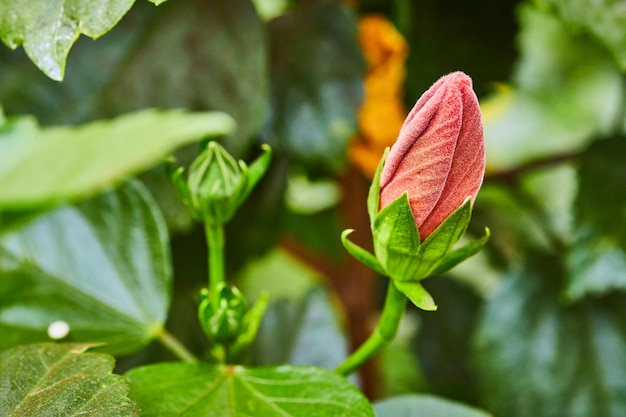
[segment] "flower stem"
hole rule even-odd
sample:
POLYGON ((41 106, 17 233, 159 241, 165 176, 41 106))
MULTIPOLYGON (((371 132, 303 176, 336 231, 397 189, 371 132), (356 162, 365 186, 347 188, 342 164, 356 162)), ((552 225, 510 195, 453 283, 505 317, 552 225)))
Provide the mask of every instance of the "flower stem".
POLYGON ((222 224, 209 224, 205 223, 205 230, 209 254, 208 258, 209 280, 209 296, 211 300, 211 304, 216 308, 219 302, 218 286, 225 281, 224 252, 224 229, 222 224))
POLYGON ((371 357, 392 341, 395 337, 397 333, 400 321, 404 314, 407 302, 406 296, 397 290, 392 280, 390 280, 383 310, 379 321, 375 329, 368 339, 339 366, 334 371, 340 374, 346 376, 353 372, 371 357))
POLYGON ((157 340, 167 349, 176 356, 183 361, 193 363, 198 361, 198 359, 174 336, 167 331, 168 330, 163 329, 157 336, 157 340))

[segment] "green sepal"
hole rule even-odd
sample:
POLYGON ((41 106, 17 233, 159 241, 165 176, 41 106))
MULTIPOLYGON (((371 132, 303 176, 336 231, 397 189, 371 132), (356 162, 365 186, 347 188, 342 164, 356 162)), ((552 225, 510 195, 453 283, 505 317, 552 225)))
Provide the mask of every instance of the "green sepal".
MULTIPOLYGON (((255 186, 265 174, 272 160, 272 151, 270 146, 266 144, 261 145, 262 154, 260 155, 249 165, 247 173, 247 182, 245 191, 242 196, 242 203, 243 203, 255 186)), ((239 161, 241 165, 244 161, 239 161)))
POLYGON ((201 214, 196 211, 191 202, 190 190, 187 182, 183 175, 184 171, 184 167, 175 167, 176 161, 174 157, 168 157, 164 163, 166 174, 170 179, 185 205, 188 208, 191 215, 195 220, 201 220, 201 214))
POLYGON ((379 274, 386 276, 387 274, 383 267, 380 264, 375 256, 366 250, 350 241, 347 236, 355 230, 351 229, 347 229, 342 232, 341 236, 341 240, 344 247, 352 256, 365 265, 379 274))
POLYGON ((243 319, 241 332, 235 341, 231 346, 229 350, 229 356, 231 360, 238 361, 243 361, 256 337, 268 304, 269 297, 267 292, 262 292, 252 307, 248 310, 243 319))
POLYGON ((471 198, 468 197, 463 204, 442 222, 424 241, 421 246, 419 253, 419 267, 417 272, 415 278, 422 279, 432 275, 432 272, 441 261, 452 249, 465 232, 470 221, 472 208, 471 203, 471 198))
POLYGON ((380 179, 383 168, 390 148, 386 147, 380 160, 369 190, 367 201, 368 215, 369 215, 371 228, 373 229, 374 225, 374 221, 379 210, 380 200, 380 179))
POLYGON ((490 238, 490 230, 485 227, 485 235, 479 239, 473 241, 449 253, 439 262, 435 268, 429 275, 438 275, 446 272, 462 262, 478 253, 484 246, 490 238))
POLYGON ((394 283, 395 287, 401 292, 416 306, 421 309, 428 311, 437 311, 437 306, 432 297, 418 281, 406 282, 395 280, 394 283))
POLYGON ((383 268, 392 279, 399 280, 416 280, 420 278, 416 276, 419 264, 415 261, 420 249, 419 233, 410 207, 407 191, 381 210, 376 216, 372 227, 375 254, 383 268))

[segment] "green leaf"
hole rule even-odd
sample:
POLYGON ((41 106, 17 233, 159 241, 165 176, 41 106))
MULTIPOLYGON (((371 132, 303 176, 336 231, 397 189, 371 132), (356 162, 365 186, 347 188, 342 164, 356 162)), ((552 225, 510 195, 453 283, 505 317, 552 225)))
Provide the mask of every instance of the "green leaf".
POLYGON ((355 230, 348 229, 343 232, 342 231, 341 240, 345 248, 353 257, 361 262, 365 265, 379 274, 386 276, 387 274, 374 255, 357 245, 350 241, 347 237, 355 230))
POLYGON ((107 354, 86 352, 91 345, 46 343, 35 345, 22 346, 0 353, 0 408, 3 414, 12 417, 51 416, 68 416, 132 417, 140 414, 139 410, 127 396, 129 385, 125 377, 112 374, 115 359, 107 354))
POLYGON ((288 181, 288 185, 285 196, 285 203, 290 212, 296 215, 305 216, 308 220, 314 215, 329 211, 338 206, 343 197, 341 187, 337 179, 325 177, 319 178, 310 178, 303 170, 295 169, 289 173, 288 181))
POLYGON ((22 210, 18 211, 0 211, 0 235, 1 235, 9 231, 20 227, 27 223, 38 215, 41 214, 39 210, 22 210))
POLYGON ((434 270, 431 271, 429 275, 433 276, 441 274, 448 271, 470 257, 471 257, 478 253, 484 246, 490 238, 490 230, 485 227, 485 235, 477 240, 474 240, 447 254, 437 265, 434 270))
POLYGON ((552 13, 526 2, 519 10, 520 30, 519 34, 520 58, 517 63, 512 86, 500 89, 491 97, 480 101, 484 120, 488 170, 506 170, 537 159, 583 150, 593 140, 613 131, 621 125, 623 118, 620 108, 623 99, 622 76, 614 61, 603 48, 581 33, 575 34, 552 13))
POLYGON ((292 12, 278 17, 269 23, 269 38, 272 50, 271 59, 272 105, 264 135, 275 149, 285 150, 307 164, 320 165, 332 169, 339 169, 345 164, 347 142, 353 137, 356 127, 356 116, 361 103, 364 67, 360 49, 355 35, 357 30, 355 17, 349 9, 334 2, 315 2, 305 4, 292 12))
POLYGON ((528 196, 528 204, 537 206, 534 210, 528 210, 530 214, 543 220, 542 228, 552 235, 552 239, 558 239, 566 245, 571 244, 573 239, 574 219, 574 203, 578 190, 578 168, 577 161, 573 160, 569 162, 565 162, 533 170, 521 177, 523 190, 520 196, 528 196))
POLYGON ((581 27, 588 31, 595 37, 601 41, 611 52, 619 63, 622 68, 626 70, 626 11, 623 6, 623 2, 619 0, 547 0, 545 1, 556 7, 561 17, 567 22, 577 28, 581 27))
POLYGON ((404 395, 383 400, 374 404, 374 408, 377 417, 488 417, 491 415, 480 410, 455 402, 429 395, 404 395))
POLYGON ((506 260, 514 261, 525 256, 527 250, 546 250, 551 247, 551 242, 544 225, 540 221, 536 212, 527 209, 533 204, 527 200, 527 196, 520 196, 516 189, 497 183, 487 183, 482 188, 473 208, 472 219, 472 224, 487 224, 492 233, 490 237, 491 244, 487 247, 492 254, 496 254, 506 260))
MULTIPOLYGON (((78 40, 67 60, 68 75, 63 83, 54 82, 42 74, 29 62, 21 50, 14 53, 5 48, 0 48, 0 97, 8 114, 35 114, 42 124, 79 124, 96 119, 107 118, 146 107, 183 108, 198 110, 221 110, 232 116, 237 122, 237 130, 222 141, 223 145, 237 157, 247 159, 268 107, 267 39, 264 28, 249 0, 218 1, 214 0, 190 0, 179 2, 168 2, 157 8, 144 1, 138 1, 119 25, 97 42, 84 38, 78 40), (154 65, 155 62, 168 62, 176 65, 154 65)), ((142 180, 156 198, 172 230, 189 229, 193 221, 161 168, 142 174, 142 180)), ((197 153, 193 146, 176 152, 181 165, 188 165, 197 153)))
POLYGON ((577 416, 611 417, 626 415, 626 324, 623 318, 626 313, 626 299, 622 293, 565 305, 559 302, 562 282, 566 277, 561 260, 553 256, 530 254, 522 268, 511 273, 506 281, 487 304, 480 321, 473 349, 483 401, 494 414, 509 417, 572 417, 577 416))
POLYGON ((53 321, 62 320, 69 324, 71 340, 86 342, 100 342, 106 344, 104 350, 117 354, 133 352, 144 346, 159 333, 165 320, 170 298, 171 271, 168 241, 162 217, 148 193, 136 182, 117 190, 84 202, 77 206, 66 206, 40 217, 21 230, 4 235, 0 241, 0 334, 0 349, 23 343, 48 340, 46 330, 53 321))
POLYGON ((590 295, 602 295, 613 291, 626 289, 626 253, 623 247, 609 236, 603 236, 595 234, 582 232, 578 237, 578 241, 569 253, 568 257, 570 273, 569 280, 565 289, 565 295, 569 300, 576 301, 590 295))
POLYGON ((428 311, 436 311, 437 307, 431 295, 423 288, 420 282, 414 281, 402 281, 394 280, 394 284, 398 290, 404 294, 414 305, 421 309, 428 311))
POLYGON ((267 310, 252 351, 251 356, 252 362, 256 365, 278 365, 287 363, 299 365, 311 365, 329 369, 333 369, 347 357, 349 347, 337 313, 331 301, 330 296, 323 288, 317 286, 308 292, 303 299, 298 300, 290 299, 279 299, 271 302, 267 310))
POLYGON ((623 158, 626 153, 626 142, 622 136, 594 144, 581 158, 579 173, 579 191, 575 203, 575 228, 574 243, 567 257, 567 264, 569 272, 565 290, 567 297, 572 300, 578 300, 589 294, 600 295, 617 289, 626 290, 626 227, 624 221, 626 210, 626 169, 623 158))
MULTIPOLYGON (((223 113, 200 113, 192 114, 176 111, 146 110, 107 121, 95 122, 78 127, 67 126, 42 129, 36 135, 9 138, 10 145, 7 152, 0 153, 0 208, 22 208, 44 205, 94 194, 112 183, 120 182, 123 178, 148 168, 173 151, 176 147, 196 141, 207 135, 215 136, 229 133, 234 127, 232 119, 223 113)), ((6 140, 0 135, 0 143, 6 140)))
MULTIPOLYGON (((81 33, 95 39, 112 29, 133 5, 134 0, 115 0, 104 3, 91 0, 32 0, 25 2, 18 0, 0 0, 0 37, 5 44, 13 49, 23 44, 24 49, 30 58, 46 75, 55 80, 60 81, 64 78, 65 62, 70 49, 81 33)), ((151 0, 154 4, 158 4, 165 0, 151 0)))
POLYGON ((127 112, 151 107, 168 108, 184 108, 203 111, 220 110, 236 119, 237 130, 223 142, 224 146, 238 158, 243 158, 260 128, 268 106, 268 93, 267 44, 264 27, 249 0, 220 1, 216 0, 192 0, 180 2, 168 2, 157 8, 142 0, 137 2, 124 19, 109 33, 95 43, 88 39, 79 39, 67 60, 68 75, 63 83, 54 82, 42 75, 19 53, 12 53, 0 47, 0 97, 8 114, 33 114, 44 124, 76 124, 97 119, 113 117, 127 112), (169 65, 154 65, 165 61, 169 65))
POLYGON ((235 158, 242 158, 252 143, 252 136, 257 135, 267 110, 269 85, 267 65, 267 47, 265 29, 249 0, 188 0, 181 2, 169 2, 155 10, 137 10, 137 14, 131 12, 128 25, 120 25, 117 42, 109 46, 114 48, 127 37, 135 39, 123 52, 124 60, 113 60, 115 72, 100 85, 101 99, 107 114, 117 114, 146 107, 189 108, 201 110, 220 110, 232 116, 237 124, 237 130, 222 143, 235 158), (155 65, 155 62, 167 62, 173 65, 155 65), (143 36, 135 37, 138 31, 143 36))
POLYGON ((353 416, 357 417, 374 416, 371 405, 353 384, 331 371, 310 367, 283 366, 279 367, 255 368, 201 364, 165 363, 132 369, 127 375, 131 381, 131 396, 142 410, 142 416, 174 416, 205 417, 209 416, 232 417, 264 416, 299 417, 353 416))

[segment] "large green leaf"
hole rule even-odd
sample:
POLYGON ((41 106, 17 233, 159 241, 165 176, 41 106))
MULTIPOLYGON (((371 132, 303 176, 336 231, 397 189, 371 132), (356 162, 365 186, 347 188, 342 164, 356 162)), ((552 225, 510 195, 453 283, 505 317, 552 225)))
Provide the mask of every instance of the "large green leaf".
POLYGON ((53 321, 62 320, 69 324, 71 340, 104 343, 106 351, 116 353, 133 352, 145 345, 161 331, 165 319, 170 297, 171 271, 168 241, 163 221, 150 196, 137 182, 74 206, 62 207, 35 220, 26 228, 4 235, 0 243, 0 349, 27 342, 47 340, 46 330, 53 321))
MULTIPOLYGON (((54 82, 39 72, 20 51, 13 53, 0 47, 0 95, 9 114, 34 114, 42 124, 79 124, 96 119, 112 117, 129 111, 147 107, 184 108, 195 110, 223 110, 236 119, 237 129, 221 142, 239 158, 250 160, 247 154, 259 129, 268 106, 268 91, 267 46, 265 30, 249 0, 218 1, 214 0, 191 0, 166 3, 157 8, 144 1, 137 2, 124 19, 106 36, 96 42, 86 38, 79 39, 68 58, 66 80, 62 83, 54 82)), ((192 220, 160 167, 145 174, 142 179, 159 203, 172 229, 188 228, 192 220)), ((176 157, 182 165, 188 165, 197 154, 194 146, 177 152, 176 157)))
POLYGON ((115 359, 107 354, 86 352, 90 345, 70 344, 49 344, 22 346, 0 353, 0 409, 5 416, 18 417, 94 416, 105 417, 130 417, 140 415, 139 410, 127 396, 129 385, 125 377, 112 374, 115 359))
POLYGON ((523 190, 520 194, 527 198, 524 203, 528 214, 543 217, 542 227, 548 235, 566 245, 572 243, 574 226, 574 202, 578 193, 579 182, 576 161, 571 161, 532 170, 521 177, 523 190), (536 211, 529 211, 527 207, 533 207, 536 211))
MULTIPOLYGON (((133 4, 135 0, 110 0, 106 2, 102 2, 91 0, 30 0, 26 2, 18 0, 0 0, 0 37, 7 46, 14 49, 22 45, 30 58, 43 72, 51 78, 59 81, 63 79, 65 68, 65 61, 70 49, 81 33, 95 39, 112 29, 133 4)), ((157 5, 166 0, 149 0, 157 5)))
POLYGON ((133 369, 127 374, 131 381, 131 397, 143 411, 142 416, 236 417, 262 416, 269 417, 330 417, 355 417, 374 416, 372 407, 354 385, 334 372, 311 367, 284 366, 278 367, 250 368, 204 364, 165 363, 133 369))
POLYGON ((407 395, 390 398, 379 402, 374 405, 375 412, 377 417, 489 417, 488 413, 461 404, 433 396, 425 395, 407 395))
POLYGON ((621 106, 623 91, 621 73, 607 52, 596 43, 581 34, 574 34, 555 16, 530 4, 525 4, 519 9, 520 29, 518 37, 520 48, 520 58, 514 74, 513 87, 503 89, 480 103, 484 119, 488 170, 504 170, 540 158, 560 154, 580 151, 596 137, 612 132, 622 121, 621 106))
POLYGON ((589 299, 569 305, 562 305, 560 294, 565 273, 560 260, 553 256, 531 254, 523 268, 513 272, 485 308, 476 336, 473 350, 484 402, 495 415, 511 417, 614 417, 626 415, 626 323, 623 319, 626 313, 626 299, 622 293, 595 299, 589 299))
POLYGON ((619 0, 543 0, 548 3, 554 5, 563 19, 577 28, 582 27, 600 40, 614 55, 622 68, 626 69, 626 11, 623 1, 619 0))
POLYGON ((267 44, 263 27, 249 0, 220 1, 216 0, 190 0, 179 2, 168 2, 156 8, 144 1, 138 2, 121 22, 105 37, 95 42, 85 38, 78 41, 67 60, 67 79, 62 83, 51 81, 36 71, 22 54, 0 50, 0 97, 8 114, 34 114, 43 124, 80 123, 148 107, 183 108, 194 110, 221 110, 232 116, 237 121, 237 130, 225 143, 228 150, 241 157, 260 128, 268 102, 267 44))
POLYGON ((140 108, 156 106, 165 107, 184 107, 200 110, 219 110, 228 113, 236 120, 238 129, 223 145, 237 157, 241 157, 249 148, 251 137, 259 131, 268 103, 268 88, 267 49, 263 25, 259 19, 250 0, 189 0, 182 2, 169 2, 145 19, 140 18, 120 26, 118 35, 133 36, 134 31, 144 31, 143 35, 125 50, 125 59, 117 63, 116 70, 101 87, 102 98, 107 114, 116 114, 140 108))
POLYGON ((196 141, 208 135, 214 136, 228 134, 234 127, 232 119, 223 113, 203 113, 191 114, 179 111, 144 110, 133 114, 129 114, 110 121, 95 122, 78 127, 63 126, 38 130, 20 130, 25 134, 13 134, 11 129, 6 137, 0 130, 0 208, 27 208, 96 193, 106 186, 154 165, 179 146, 196 141))
POLYGON ((579 192, 575 202, 575 240, 568 257, 569 276, 565 293, 571 299, 579 299, 590 293, 596 295, 609 292, 615 289, 626 290, 626 225, 624 221, 626 210, 626 167, 623 162, 626 151, 626 142, 623 136, 597 143, 582 155, 579 173, 579 192))
POLYGON ((356 131, 356 113, 361 102, 364 67, 356 37, 355 19, 346 8, 338 6, 336 2, 312 2, 288 14, 282 15, 269 23, 269 36, 271 44, 272 105, 265 136, 275 147, 288 150, 292 154, 307 162, 333 168, 339 168, 345 159, 346 144, 356 131))

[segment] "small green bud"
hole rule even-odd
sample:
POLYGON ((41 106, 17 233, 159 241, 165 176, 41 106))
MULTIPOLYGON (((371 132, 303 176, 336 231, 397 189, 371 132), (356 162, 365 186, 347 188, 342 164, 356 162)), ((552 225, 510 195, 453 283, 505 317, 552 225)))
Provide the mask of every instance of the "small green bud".
POLYGON ((246 300, 242 293, 236 288, 223 283, 218 288, 217 305, 213 305, 208 290, 204 289, 200 293, 201 301, 198 310, 198 317, 205 333, 210 340, 216 343, 225 344, 231 343, 237 339, 243 329, 243 321, 248 309, 248 305, 246 300))
POLYGON ((224 224, 230 220, 238 208, 241 206, 267 169, 271 160, 271 149, 266 145, 262 145, 263 153, 249 167, 242 161, 236 161, 221 145, 213 141, 208 143, 206 149, 195 159, 190 167, 187 180, 183 179, 183 167, 175 169, 171 162, 168 166, 168 173, 194 218, 207 224, 224 224))
POLYGON ((207 224, 224 224, 229 220, 242 202, 241 198, 245 192, 247 180, 246 172, 247 168, 244 163, 239 163, 220 145, 216 142, 209 142, 207 148, 195 159, 190 168, 188 183, 190 195, 190 204, 192 208, 207 224))

